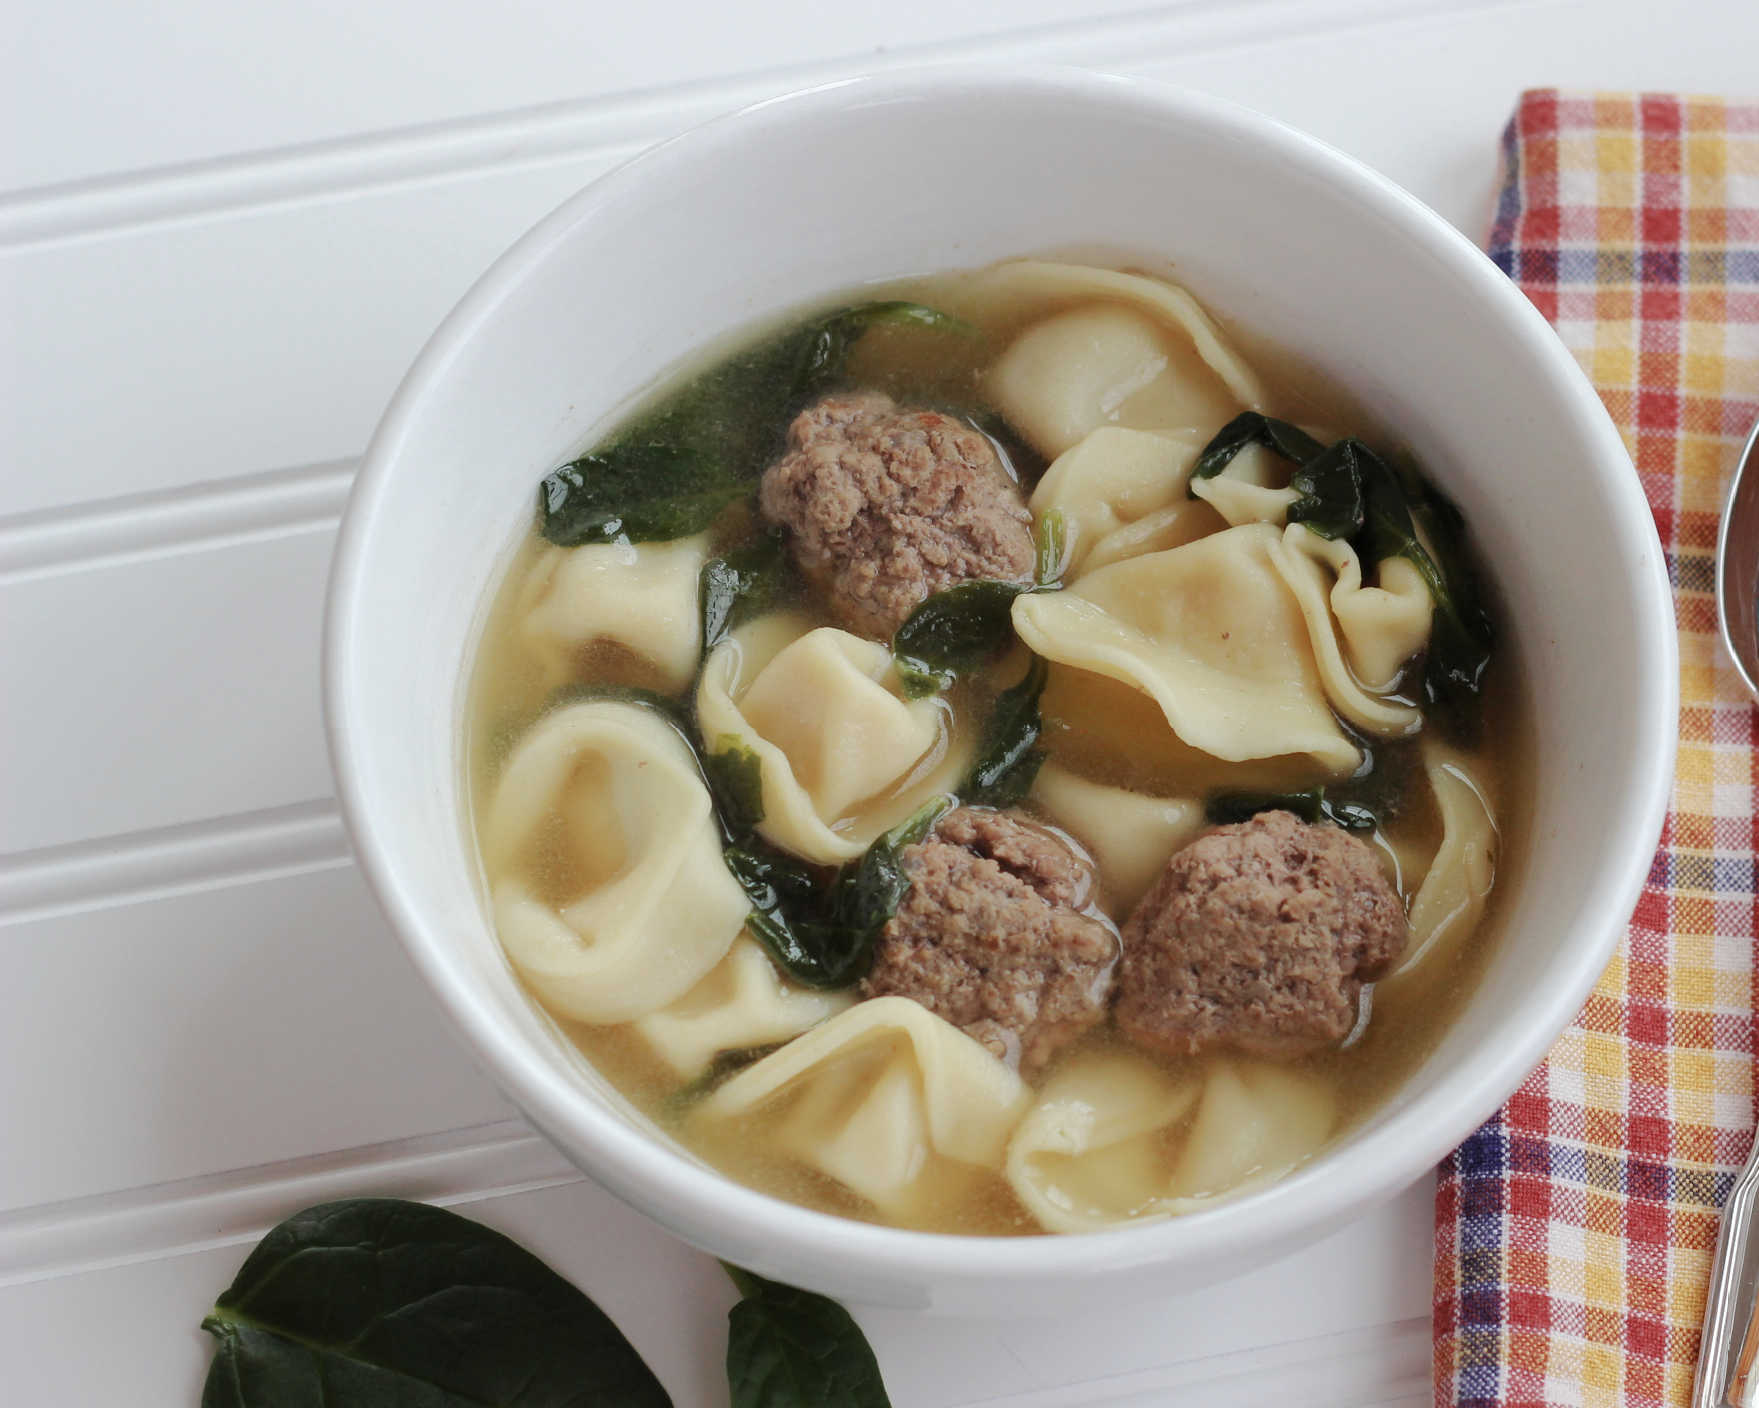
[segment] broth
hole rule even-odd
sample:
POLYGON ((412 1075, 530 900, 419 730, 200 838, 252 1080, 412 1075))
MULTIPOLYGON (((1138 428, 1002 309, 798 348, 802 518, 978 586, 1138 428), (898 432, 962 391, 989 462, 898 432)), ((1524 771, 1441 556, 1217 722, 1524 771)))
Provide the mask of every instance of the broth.
MULTIPOLYGON (((1454 933, 1413 969, 1365 989, 1358 1027, 1342 1044, 1286 1064, 1327 1093, 1332 1115, 1322 1148, 1370 1116, 1422 1062, 1463 1005, 1492 944, 1524 845, 1529 738, 1511 652, 1503 645, 1491 665, 1473 716, 1454 726, 1433 715, 1415 740, 1388 741, 1345 726, 1346 737, 1375 758, 1367 783, 1342 791, 1373 805, 1380 825, 1370 834, 1408 907, 1445 838, 1423 740, 1448 735, 1454 777, 1467 779, 1494 819, 1495 886, 1470 934, 1454 933)), ((941 1163, 904 1209, 884 1210, 776 1141, 792 1105, 785 1097, 747 1118, 705 1121, 697 1115, 716 1081, 756 1063, 752 1052, 718 1058, 708 1075, 684 1080, 627 1021, 586 1023, 551 1010, 563 1032, 614 1086, 692 1152, 737 1180, 782 1198, 840 1215, 938 1231, 1003 1235, 1045 1231, 1001 1166, 941 1163)), ((1007 470, 1029 494, 1051 459, 1000 420, 985 380, 999 351, 1052 312, 1089 305, 1094 299, 996 296, 979 270, 861 290, 862 298, 906 300, 950 313, 976 329, 975 336, 953 336, 920 326, 875 326, 856 342, 840 384, 883 390, 903 405, 934 407, 969 419, 989 436, 1007 470)), ((534 531, 515 556, 490 610, 474 666, 467 723, 467 764, 478 833, 512 752, 568 688, 611 686, 694 699, 699 675, 683 690, 637 647, 603 641, 557 655, 535 647, 521 628, 532 607, 532 580, 561 551, 534 531)), ((1152 697, 1128 685, 1057 663, 1041 700, 1047 762, 1089 781, 1162 797, 1300 790, 1333 780, 1311 755, 1283 755, 1230 764, 1181 741, 1152 697)), ((546 816, 522 862, 537 900, 555 912, 624 869, 626 837, 583 867, 576 835, 591 816, 546 816)), ((1308 371, 1259 352, 1268 414, 1337 430, 1363 425, 1361 413, 1308 371)), ((1018 645, 957 681, 940 706, 960 721, 982 720, 1025 668, 1026 650, 1018 645)), ((600 444, 614 443, 627 429, 665 423, 654 411, 712 380, 727 363, 723 352, 667 375, 600 444)), ((1107 1020, 1060 1054, 1034 1083, 1039 1090, 1079 1065, 1144 1059, 1107 1020)), ((708 529, 711 556, 755 542, 765 527, 748 508, 734 505, 708 529)), ((768 613, 795 612, 813 626, 833 624, 824 600, 795 573, 768 613)), ((1196 1118, 1187 1114, 1142 1137, 1129 1155, 1175 1162, 1196 1118)), ((1167 1081, 1200 1090, 1233 1055, 1208 1053, 1181 1061, 1151 1060, 1167 1081)), ((1084 838, 1030 794, 1022 809, 1080 847, 1084 838)), ((878 1066, 901 1040, 841 1060, 842 1079, 865 1080, 860 1061, 878 1066)), ((1107 895, 1102 869, 1100 901, 1119 925, 1126 916, 1107 895)), ((503 879, 492 856, 484 865, 491 889, 503 879)), ((771 427, 769 454, 779 447, 786 420, 771 427)), ((734 347, 763 346, 760 336, 741 339, 734 347)))

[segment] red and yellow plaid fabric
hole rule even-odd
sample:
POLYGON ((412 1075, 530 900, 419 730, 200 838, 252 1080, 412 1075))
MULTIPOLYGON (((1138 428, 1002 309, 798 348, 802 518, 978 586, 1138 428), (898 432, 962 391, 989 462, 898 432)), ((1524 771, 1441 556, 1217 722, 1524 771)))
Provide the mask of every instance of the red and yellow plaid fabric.
POLYGON ((1597 388, 1623 434, 1658 524, 1675 590, 1681 646, 1681 748, 1670 817, 1627 937, 1578 1019, 1505 1108, 1442 1166, 1437 1198, 1434 1303, 1437 1408, 1689 1404, 1718 1209, 1747 1152, 1754 1125, 1755 972, 1758 714, 1719 649, 1712 564, 1722 498, 1741 445, 1759 414, 1759 106, 1716 99, 1533 92, 1523 96, 1505 138, 1507 172, 1489 252, 1552 322, 1597 388))

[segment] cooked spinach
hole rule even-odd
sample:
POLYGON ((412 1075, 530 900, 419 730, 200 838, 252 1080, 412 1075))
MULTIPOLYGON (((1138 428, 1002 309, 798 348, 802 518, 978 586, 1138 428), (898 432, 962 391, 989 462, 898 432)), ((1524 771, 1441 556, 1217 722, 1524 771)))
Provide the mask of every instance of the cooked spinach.
POLYGON ((1062 509, 1051 509, 1035 525, 1035 585, 1039 590, 1057 587, 1067 564, 1067 526, 1062 509))
POLYGON ((491 1403, 513 1408, 661 1408, 672 1400, 626 1339, 590 1299, 509 1238, 450 1212, 419 1203, 372 1198, 320 1204, 295 1215, 272 1230, 252 1252, 202 1324, 219 1342, 202 1394, 202 1408, 261 1408, 265 1405, 331 1405, 335 1408, 469 1408, 491 1403))
POLYGON ((1260 813, 1278 810, 1290 811, 1308 823, 1326 822, 1350 831, 1369 831, 1379 824, 1374 811, 1357 803, 1329 798, 1324 787, 1316 787, 1307 791, 1279 794, 1253 793, 1224 793, 1211 796, 1206 805, 1206 818, 1213 824, 1228 824, 1246 821, 1260 813))
POLYGON ((870 303, 845 309, 796 332, 801 348, 792 399, 807 402, 832 386, 842 375, 849 355, 859 338, 872 327, 883 325, 917 326, 938 331, 970 335, 974 330, 962 321, 921 304, 896 300, 870 303))
POLYGON ((1002 808, 1017 804, 1029 792, 1045 756, 1036 746, 1042 727, 1040 697, 1049 676, 1046 661, 1035 655, 1023 679, 998 695, 987 720, 978 756, 959 793, 963 800, 974 804, 1002 808))
POLYGON ((1364 528, 1365 510, 1362 480, 1357 451, 1361 442, 1347 439, 1338 442, 1298 468, 1291 477, 1290 484, 1300 496, 1290 504, 1287 513, 1288 521, 1302 523, 1311 531, 1328 540, 1355 538, 1364 528))
POLYGON ((1325 448, 1321 443, 1291 423, 1253 412, 1244 412, 1226 424, 1212 439, 1200 454, 1190 475, 1193 481, 1212 478, 1220 474, 1241 451, 1253 445, 1261 445, 1300 466, 1318 456, 1325 448))
POLYGON ((624 444, 587 454, 549 473, 540 483, 538 498, 540 532, 549 541, 568 548, 588 543, 639 542, 684 538, 706 530, 730 504, 747 495, 749 486, 730 475, 718 460, 693 449, 661 444, 624 444))
POLYGON ((712 752, 704 748, 698 756, 717 809, 724 835, 730 840, 739 840, 754 831, 765 815, 760 758, 754 751, 741 745, 735 737, 723 737, 717 741, 712 752))
POLYGON ((699 601, 705 654, 730 632, 768 607, 781 595, 788 576, 790 564, 780 534, 766 534, 756 540, 706 562, 699 579, 699 601))
POLYGON ((971 332, 967 324, 922 304, 883 301, 846 308, 782 332, 732 355, 640 415, 605 444, 550 473, 539 487, 539 526, 546 539, 564 546, 615 541, 641 542, 690 536, 709 527, 729 505, 751 493, 751 482, 783 448, 788 422, 805 404, 833 386, 842 377, 850 351, 868 329, 883 324, 909 324, 950 332, 971 332))
POLYGON ((744 1297, 730 1312, 727 1370, 733 1408, 889 1408, 890 1403, 875 1356, 858 1326, 844 1308, 825 1297, 760 1278, 754 1274, 728 1265, 726 1269, 744 1297))
POLYGON ((905 694, 916 699, 949 687, 959 673, 970 670, 1002 649, 1012 637, 1011 608, 1016 597, 1029 588, 1022 584, 990 580, 970 580, 933 595, 916 607, 895 634, 891 645, 905 694))
POLYGON ((1288 511, 1288 521, 1301 523, 1324 538, 1348 540, 1366 568, 1398 556, 1412 563, 1427 585, 1436 610, 1424 667, 1425 702, 1463 711, 1481 689, 1495 634, 1463 545, 1463 523, 1455 507, 1412 474, 1402 476, 1362 441, 1348 437, 1327 448, 1290 423, 1246 412, 1224 426, 1199 455, 1192 481, 1217 476, 1247 445, 1262 444, 1298 466, 1289 482, 1300 494, 1288 511))
POLYGON ((1386 462, 1362 445, 1358 455, 1367 518, 1357 551, 1366 563, 1402 556, 1416 568, 1429 590, 1436 610, 1424 667, 1425 702, 1460 707, 1479 693, 1493 644, 1493 629, 1462 546, 1463 522, 1452 504, 1414 481, 1405 484, 1386 462), (1424 546, 1415 525, 1420 518, 1448 569, 1424 546))
POLYGON ((780 966, 798 981, 817 988, 845 988, 863 976, 871 960, 873 945, 910 887, 898 857, 901 849, 922 839, 950 802, 938 796, 899 825, 876 840, 859 859, 834 870, 808 864, 751 835, 725 852, 725 861, 754 907, 746 925, 762 941, 780 966))

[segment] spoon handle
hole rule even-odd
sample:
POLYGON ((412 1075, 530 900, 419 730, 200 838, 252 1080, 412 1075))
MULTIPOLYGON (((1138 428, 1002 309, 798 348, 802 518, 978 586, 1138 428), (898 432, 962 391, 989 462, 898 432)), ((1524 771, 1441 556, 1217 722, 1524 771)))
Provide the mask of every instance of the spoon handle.
POLYGON ((1759 1403, 1759 1220, 1754 1216, 1759 1200, 1759 1142, 1757 1138, 1746 1164, 1732 1188, 1722 1214, 1706 1306, 1692 1408, 1752 1408, 1759 1403))

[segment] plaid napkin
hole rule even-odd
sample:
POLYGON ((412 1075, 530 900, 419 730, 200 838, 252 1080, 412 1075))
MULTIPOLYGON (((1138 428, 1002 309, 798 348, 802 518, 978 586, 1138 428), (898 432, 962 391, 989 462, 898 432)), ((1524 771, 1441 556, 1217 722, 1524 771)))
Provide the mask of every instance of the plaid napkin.
POLYGON ((1434 1377, 1437 1408, 1689 1404, 1717 1214, 1753 1137, 1755 1081, 1756 769, 1759 717, 1717 644, 1712 564, 1720 507, 1739 449, 1759 412, 1759 106, 1716 99, 1536 92, 1524 94, 1505 137, 1507 170, 1489 253, 1555 325, 1619 424, 1658 524, 1675 592, 1681 647, 1681 749, 1670 814, 1630 931, 1579 1017, 1505 1108, 1442 1165, 1436 1205, 1434 1377))

